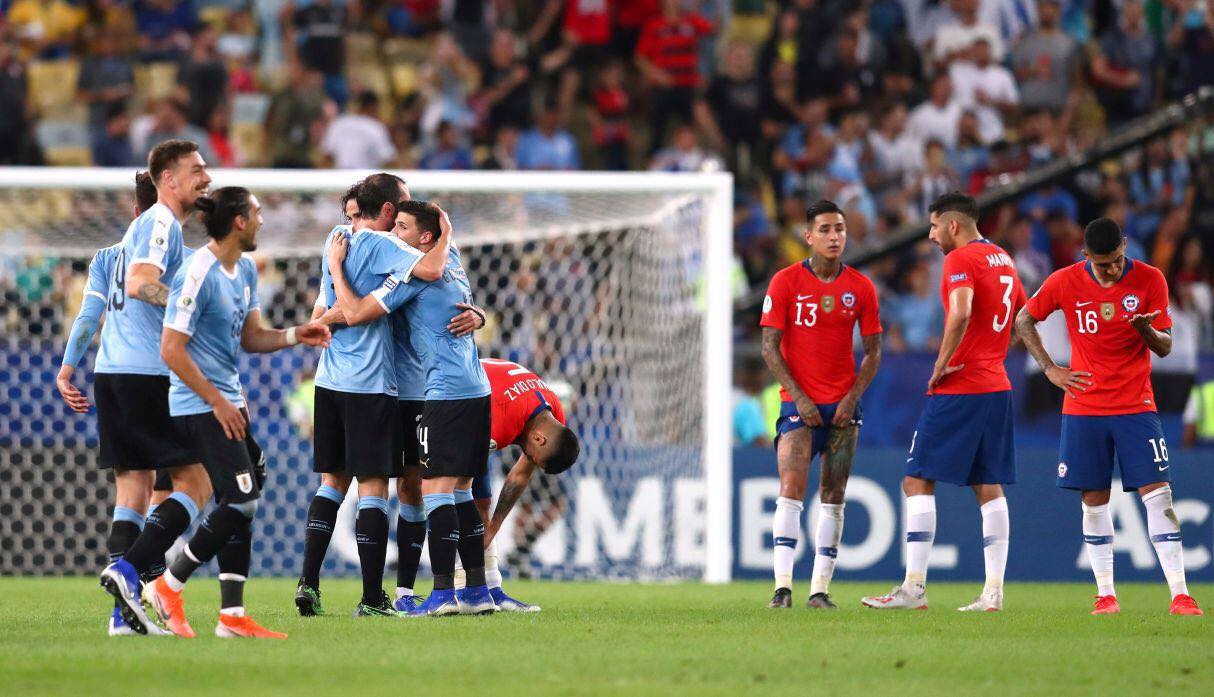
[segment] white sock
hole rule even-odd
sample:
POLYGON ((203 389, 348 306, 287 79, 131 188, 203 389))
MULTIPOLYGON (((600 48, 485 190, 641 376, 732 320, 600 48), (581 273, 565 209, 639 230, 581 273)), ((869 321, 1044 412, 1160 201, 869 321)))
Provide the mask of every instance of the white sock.
POLYGON ((1088 556, 1098 588, 1098 596, 1115 596, 1113 543, 1114 531, 1111 513, 1108 504, 1093 506, 1082 504, 1083 516, 1082 528, 1088 556))
POLYGON ((800 515, 803 509, 803 502, 783 497, 778 497, 773 520, 774 555, 774 572, 776 588, 792 588, 792 571, 796 547, 800 538, 800 515))
POLYGON ((1170 486, 1164 486, 1143 496, 1142 500, 1147 512, 1148 531, 1173 597, 1183 594, 1188 595, 1187 583, 1185 577, 1182 542, 1178 520, 1174 511, 1170 486))
POLYGON ((918 594, 925 590, 928 563, 936 529, 936 508, 934 494, 910 496, 906 498, 906 571, 903 586, 906 590, 918 594))
POLYGON ((502 587, 502 575, 499 568, 498 561, 498 555, 496 545, 496 539, 494 539, 484 551, 486 583, 489 589, 496 588, 502 587))
POLYGON ((166 570, 163 576, 166 583, 170 589, 176 592, 181 592, 185 585, 185 582, 178 579, 174 576, 170 570, 166 570))
POLYGON ((413 589, 398 586, 395 591, 396 599, 402 599, 400 598, 410 597, 414 595, 413 589))
POLYGON ((219 614, 235 617, 243 617, 245 614, 245 608, 242 606, 233 606, 235 607, 222 608, 219 614))
POLYGON ((1001 497, 981 505, 983 541, 986 580, 983 593, 1002 593, 1010 538, 1010 522, 1006 498, 1001 497))
POLYGON ((838 548, 841 539, 844 521, 844 504, 825 504, 820 504, 815 541, 815 554, 811 582, 811 595, 819 593, 828 593, 829 586, 835 568, 838 548))

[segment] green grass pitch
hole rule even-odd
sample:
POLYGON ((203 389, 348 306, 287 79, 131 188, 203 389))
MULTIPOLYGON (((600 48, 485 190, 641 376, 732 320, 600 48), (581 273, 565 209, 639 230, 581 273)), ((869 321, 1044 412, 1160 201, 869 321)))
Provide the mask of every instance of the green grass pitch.
MULTIPOLYGON (((324 695, 407 697, 411 695, 744 695, 861 694, 867 695, 1144 694, 1211 694, 1214 674, 1214 611, 1206 618, 1170 617, 1164 584, 1120 585, 1121 616, 1090 617, 1091 588, 1087 585, 1011 584, 1005 613, 961 614, 954 610, 977 594, 977 584, 934 584, 928 589, 932 608, 925 612, 881 612, 860 607, 859 596, 888 590, 888 583, 837 583, 832 590, 842 609, 834 613, 804 610, 804 584, 797 588, 793 610, 767 610, 769 583, 737 583, 726 586, 529 582, 509 582, 506 589, 545 608, 541 614, 411 620, 349 617, 359 592, 356 580, 324 582, 326 617, 303 619, 295 615, 291 579, 252 579, 246 596, 251 611, 264 625, 291 633, 287 642, 217 639, 212 634, 219 591, 213 579, 197 578, 186 591, 187 614, 200 637, 193 640, 139 637, 108 639, 103 629, 108 597, 88 578, 4 578, 0 580, 0 693, 11 695, 324 695)), ((1202 584, 1191 590, 1200 602, 1214 600, 1214 584, 1202 584)))

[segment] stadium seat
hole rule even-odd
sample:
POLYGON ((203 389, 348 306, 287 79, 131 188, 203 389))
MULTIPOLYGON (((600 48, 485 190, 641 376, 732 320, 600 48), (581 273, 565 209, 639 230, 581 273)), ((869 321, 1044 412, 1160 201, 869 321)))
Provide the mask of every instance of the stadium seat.
POLYGON ((76 101, 79 70, 79 62, 74 59, 53 61, 37 61, 30 64, 28 72, 28 100, 40 113, 57 116, 61 108, 72 104, 76 101))
POLYGON ((392 90, 394 95, 398 97, 403 97, 416 91, 418 85, 416 69, 414 63, 398 63, 391 66, 390 71, 392 90))
POLYGON ((260 123, 249 123, 233 123, 230 130, 230 137, 235 153, 237 164, 241 166, 255 166, 264 163, 266 148, 266 136, 264 126, 260 123))
POLYGON ((134 66, 134 72, 136 92, 146 101, 155 101, 172 95, 177 88, 177 66, 172 63, 163 62, 134 66))

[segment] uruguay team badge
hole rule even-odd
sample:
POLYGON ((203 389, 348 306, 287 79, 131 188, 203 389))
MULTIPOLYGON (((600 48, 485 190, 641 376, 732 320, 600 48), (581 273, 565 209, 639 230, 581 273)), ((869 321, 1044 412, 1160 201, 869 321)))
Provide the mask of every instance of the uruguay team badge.
POLYGON ((1106 321, 1111 321, 1115 316, 1115 307, 1113 303, 1109 302, 1103 302, 1100 307, 1101 317, 1106 321))
POLYGON ((835 307, 835 299, 833 295, 827 295, 822 297, 821 306, 824 311, 828 313, 832 312, 835 307))
POLYGON ((850 309, 854 307, 855 303, 855 296, 851 291, 847 291, 841 296, 841 300, 844 307, 850 309))
POLYGON ((1124 310, 1129 313, 1135 313, 1140 306, 1140 299, 1134 294, 1128 294, 1122 298, 1121 303, 1124 310))

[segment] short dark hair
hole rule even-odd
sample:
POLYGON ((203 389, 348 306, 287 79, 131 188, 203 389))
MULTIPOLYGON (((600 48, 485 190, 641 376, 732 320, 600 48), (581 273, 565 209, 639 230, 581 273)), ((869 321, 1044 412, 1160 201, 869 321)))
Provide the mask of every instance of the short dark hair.
POLYGON ((356 198, 359 208, 361 218, 372 220, 377 219, 384 203, 396 204, 400 198, 400 188, 405 182, 399 176, 384 172, 367 176, 359 183, 356 198))
POLYGON ((1084 231, 1084 247, 1090 254, 1103 255, 1113 252, 1121 245, 1123 238, 1121 229, 1115 221, 1107 217, 1100 217, 1087 224, 1084 231))
POLYGON ((817 216, 825 214, 836 214, 845 215, 843 211, 837 204, 832 201, 824 199, 821 199, 807 207, 806 218, 807 224, 812 225, 817 216))
POLYGON ((550 457, 544 462, 543 469, 546 474, 551 475, 559 474, 569 469, 577 460, 580 454, 580 443, 575 433, 569 428, 562 425, 556 436, 556 442, 554 451, 550 457))
POLYGON ((158 194, 151 176, 147 171, 140 171, 135 174, 135 187, 136 205, 141 212, 145 211, 156 204, 158 200, 158 194))
POLYGON ((148 171, 154 183, 158 183, 163 172, 173 166, 181 158, 199 150, 198 144, 191 141, 176 139, 170 139, 155 146, 148 155, 148 171))
POLYGON ((362 182, 360 181, 353 184, 348 188, 341 198, 341 207, 343 216, 345 213, 346 204, 351 200, 357 200, 362 182))
POLYGON ((194 206, 200 211, 203 224, 209 237, 217 241, 226 238, 231 231, 234 219, 238 216, 245 216, 249 214, 251 193, 247 188, 230 186, 217 189, 208 196, 199 197, 194 206))
POLYGON ((957 191, 952 191, 937 198, 929 208, 929 213, 940 215, 947 213, 958 213, 976 223, 979 217, 979 213, 976 200, 972 197, 957 191))
POLYGON ((437 236, 440 230, 439 223, 440 218, 438 206, 426 201, 410 200, 408 201, 401 201, 396 204, 398 213, 406 213, 414 217, 421 232, 430 232, 437 236))

